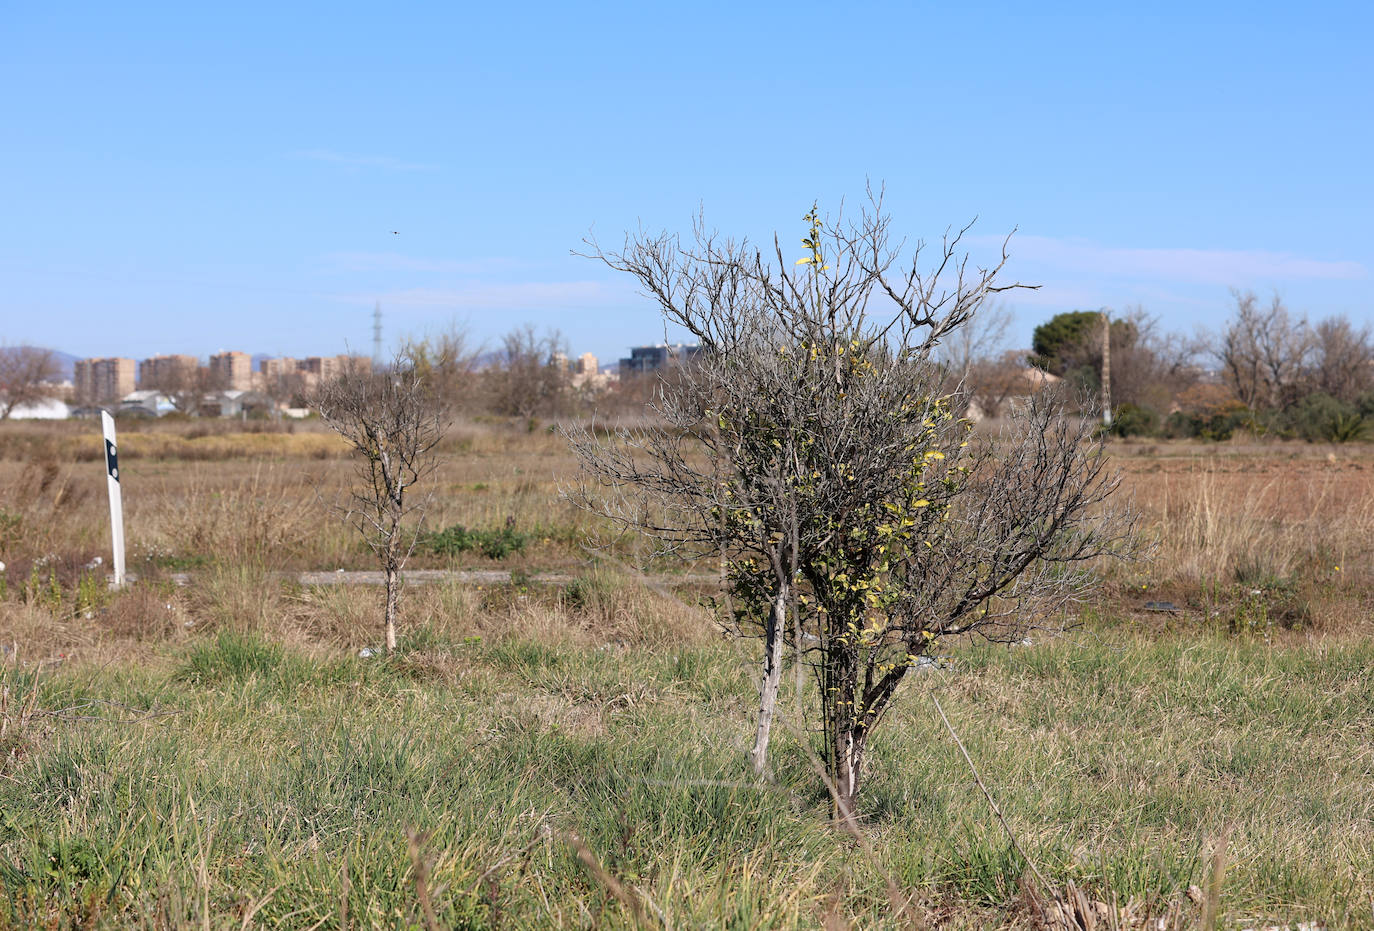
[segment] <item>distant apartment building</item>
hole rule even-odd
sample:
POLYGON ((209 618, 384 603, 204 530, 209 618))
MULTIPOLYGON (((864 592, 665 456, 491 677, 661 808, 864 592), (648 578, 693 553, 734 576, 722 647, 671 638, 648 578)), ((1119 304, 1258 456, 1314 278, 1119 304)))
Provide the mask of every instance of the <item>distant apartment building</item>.
POLYGON ((253 387, 251 357, 245 352, 231 351, 210 356, 209 366, 212 383, 221 390, 249 390, 253 387))
POLYGON ((571 383, 574 388, 586 388, 594 390, 600 390, 605 388, 610 380, 610 376, 601 373, 598 360, 594 354, 588 352, 583 354, 571 364, 571 383))
POLYGON ((349 370, 370 372, 372 364, 370 357, 345 355, 298 359, 285 357, 261 360, 259 367, 259 389, 272 390, 289 379, 299 379, 300 386, 309 389, 323 380, 335 378, 349 370))
POLYGON ((137 365, 133 359, 117 357, 83 359, 74 363, 74 401, 79 406, 88 406, 119 399, 135 390, 137 365))
POLYGON ((661 344, 649 346, 632 347, 630 357, 619 359, 619 370, 622 375, 655 371, 662 369, 672 364, 680 364, 689 361, 700 352, 700 346, 695 344, 680 344, 661 344))
POLYGON ((365 356, 339 355, 326 357, 307 357, 300 363, 301 371, 323 380, 327 380, 338 377, 347 371, 370 372, 372 364, 371 359, 365 356))
POLYGON ((138 368, 138 383, 140 388, 148 389, 187 385, 192 385, 199 372, 200 364, 196 356, 175 354, 151 357, 140 362, 138 368))
POLYGON ((260 363, 260 372, 266 379, 273 380, 297 374, 300 366, 297 359, 289 357, 263 359, 260 363))

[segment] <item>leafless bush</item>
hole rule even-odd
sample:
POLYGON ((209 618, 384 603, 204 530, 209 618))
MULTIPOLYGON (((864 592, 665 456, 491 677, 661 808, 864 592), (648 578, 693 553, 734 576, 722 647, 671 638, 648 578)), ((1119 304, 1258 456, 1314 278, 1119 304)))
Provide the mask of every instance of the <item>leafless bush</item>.
POLYGON ((492 410, 498 414, 523 418, 557 415, 566 401, 571 378, 566 363, 566 344, 561 335, 555 332, 540 337, 531 325, 526 325, 512 330, 503 339, 496 363, 486 371, 485 376, 492 410))
POLYGON ((426 384, 433 396, 435 403, 447 412, 456 413, 470 406, 475 392, 479 351, 471 346, 466 330, 454 322, 445 328, 407 339, 401 353, 407 364, 426 384))
POLYGON ((789 261, 775 238, 772 255, 697 228, 691 243, 668 235, 629 239, 619 253, 593 248, 594 256, 635 277, 671 322, 685 329, 705 347, 701 362, 661 388, 657 408, 665 423, 607 437, 581 428, 567 432, 590 477, 574 496, 620 525, 652 535, 663 553, 720 557, 728 566, 733 606, 742 630, 762 630, 764 645, 754 765, 763 769, 788 630, 819 684, 819 723, 842 814, 853 813, 868 739, 910 668, 927 662, 944 636, 972 630, 997 641, 1020 638, 1028 625, 1082 591, 1093 579, 1077 567, 1124 542, 1128 521, 1101 506, 1117 485, 1089 440, 1092 427, 1046 395, 1035 400, 997 442, 976 439, 931 352, 940 339, 968 324, 987 296, 1019 285, 996 282, 1007 256, 990 269, 971 268, 958 252, 961 232, 943 240, 930 271, 923 270, 920 245, 903 271, 888 236, 889 222, 876 196, 856 221, 824 223, 812 209, 802 259, 789 261))
POLYGON ((1279 295, 1275 294, 1267 307, 1262 307, 1253 292, 1233 291, 1236 308, 1233 316, 1214 344, 1212 353, 1222 365, 1223 377, 1241 402, 1250 409, 1283 409, 1294 403, 1302 393, 1301 386, 1315 345, 1314 334, 1304 318, 1291 315, 1279 295))
POLYGON ((1328 395, 1348 404, 1355 403, 1359 397, 1374 388, 1374 343, 1369 324, 1356 328, 1345 316, 1337 316, 1319 321, 1313 331, 1314 351, 1310 375, 1311 389, 1328 395))

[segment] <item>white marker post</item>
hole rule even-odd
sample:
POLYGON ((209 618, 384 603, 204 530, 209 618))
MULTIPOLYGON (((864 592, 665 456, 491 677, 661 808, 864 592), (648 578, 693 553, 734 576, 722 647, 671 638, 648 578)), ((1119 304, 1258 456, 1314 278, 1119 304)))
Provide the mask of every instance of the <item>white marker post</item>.
POLYGON ((121 488, 117 458, 115 423, 109 412, 102 410, 101 414, 104 442, 112 531, 114 577, 113 582, 114 587, 121 587, 125 580, 125 551, 121 488))

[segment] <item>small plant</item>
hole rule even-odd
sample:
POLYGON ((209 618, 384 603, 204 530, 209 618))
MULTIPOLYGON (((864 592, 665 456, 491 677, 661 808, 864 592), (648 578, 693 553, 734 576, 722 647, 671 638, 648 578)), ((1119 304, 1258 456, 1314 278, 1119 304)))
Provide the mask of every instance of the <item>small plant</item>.
POLYGON ((0 547, 7 551, 21 540, 23 531, 23 517, 19 514, 0 508, 0 547))
POLYGON ((578 613, 604 613, 613 602, 615 595, 615 588, 604 575, 595 574, 576 577, 566 585, 561 594, 560 600, 569 609, 578 613))
POLYGON ((1342 444, 1359 440, 1363 438, 1366 432, 1367 422, 1363 414, 1357 413, 1337 414, 1330 421, 1327 437, 1332 443, 1342 444))
POLYGON ((524 551, 530 540, 530 536, 507 526, 497 529, 482 530, 478 529, 470 530, 462 525, 453 525, 441 531, 424 535, 421 545, 436 555, 452 556, 465 552, 476 550, 489 559, 499 560, 524 551))
POLYGON ((1268 602, 1262 589, 1242 589, 1240 598, 1229 621, 1230 632, 1235 634, 1248 633, 1268 633, 1274 625, 1269 610, 1268 602))
POLYGON ((64 598, 64 590, 57 576, 55 569, 50 568, 48 576, 45 602, 55 613, 59 612, 64 598))
POLYGON ((74 613, 78 616, 94 611, 105 603, 108 598, 108 592, 94 573, 85 571, 79 578, 75 596, 74 613))
POLYGON ((38 602, 42 587, 42 577, 39 569, 39 565, 36 561, 31 568, 29 575, 24 585, 23 600, 26 604, 34 604, 38 602))

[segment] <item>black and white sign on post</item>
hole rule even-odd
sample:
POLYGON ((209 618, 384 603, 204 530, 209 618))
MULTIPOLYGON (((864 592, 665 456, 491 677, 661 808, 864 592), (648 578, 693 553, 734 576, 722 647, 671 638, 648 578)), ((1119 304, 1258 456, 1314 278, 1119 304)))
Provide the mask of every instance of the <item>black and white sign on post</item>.
POLYGON ((114 575, 113 585, 120 588, 125 582, 125 551, 120 476, 118 464, 115 424, 109 412, 101 411, 112 530, 113 558, 114 575))

